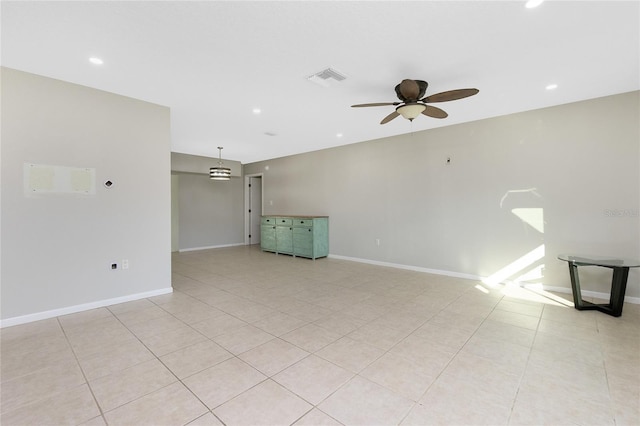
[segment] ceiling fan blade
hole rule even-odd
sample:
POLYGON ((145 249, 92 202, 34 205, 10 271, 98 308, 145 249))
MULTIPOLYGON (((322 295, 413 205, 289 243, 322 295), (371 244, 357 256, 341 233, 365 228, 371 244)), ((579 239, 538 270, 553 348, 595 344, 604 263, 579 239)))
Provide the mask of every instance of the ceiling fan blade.
POLYGON ((398 112, 394 111, 383 119, 380 123, 381 124, 385 124, 392 120, 400 115, 398 112))
POLYGON ((452 90, 431 95, 421 99, 421 102, 433 103, 434 102, 443 102, 461 99, 477 94, 480 90, 473 88, 469 88, 467 89, 462 89, 452 90))
POLYGON ((424 115, 434 118, 442 119, 447 117, 449 115, 445 111, 439 108, 433 106, 427 105, 425 110, 421 113, 424 115))
POLYGON ((384 103, 377 103, 359 104, 353 105, 350 107, 366 107, 385 106, 398 105, 401 103, 399 102, 388 102, 384 103))

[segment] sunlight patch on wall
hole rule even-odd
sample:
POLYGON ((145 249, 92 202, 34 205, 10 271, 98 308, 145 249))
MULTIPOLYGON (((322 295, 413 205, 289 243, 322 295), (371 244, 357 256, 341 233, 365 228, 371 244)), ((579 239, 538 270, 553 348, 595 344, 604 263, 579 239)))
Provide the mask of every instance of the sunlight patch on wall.
POLYGON ((495 286, 505 281, 510 277, 534 264, 534 263, 545 257, 545 246, 542 244, 533 250, 512 262, 488 277, 482 280, 483 283, 489 286, 495 286))
POLYGON ((511 210, 513 214, 520 218, 523 221, 541 233, 544 233, 544 229, 543 208, 515 208, 511 210))
POLYGON ((513 282, 517 284, 524 282, 532 283, 533 282, 542 280, 544 277, 544 270, 545 264, 541 264, 537 265, 514 279, 513 282))

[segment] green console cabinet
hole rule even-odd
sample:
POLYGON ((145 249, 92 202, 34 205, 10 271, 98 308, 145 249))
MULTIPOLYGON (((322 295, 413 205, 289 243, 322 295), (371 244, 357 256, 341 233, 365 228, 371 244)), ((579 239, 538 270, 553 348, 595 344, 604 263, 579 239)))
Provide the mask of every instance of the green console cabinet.
POLYGON ((324 216, 263 216, 261 223, 261 247, 263 251, 268 251, 315 259, 319 257, 326 257, 328 254, 328 217, 324 216))

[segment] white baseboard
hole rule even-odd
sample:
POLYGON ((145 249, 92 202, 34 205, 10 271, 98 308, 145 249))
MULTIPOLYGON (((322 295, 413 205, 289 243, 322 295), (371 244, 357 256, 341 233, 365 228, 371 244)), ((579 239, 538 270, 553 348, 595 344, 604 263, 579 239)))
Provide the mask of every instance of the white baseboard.
POLYGON ((173 288, 169 287, 161 289, 142 293, 135 294, 78 305, 31 314, 0 320, 0 328, 23 324, 55 317, 89 310, 112 305, 151 297, 171 293, 173 292, 173 288))
MULTIPOLYGON (((611 294, 607 293, 584 290, 580 289, 583 297, 594 297, 600 299, 609 300, 611 294)), ((543 286, 544 291, 550 291, 563 293, 572 294, 572 289, 565 287, 543 286)), ((628 303, 635 304, 640 304, 640 297, 625 296, 624 302, 628 303)))
POLYGON ((189 248, 179 249, 178 251, 179 253, 203 250, 222 248, 232 247, 239 246, 244 246, 245 244, 243 241, 242 243, 238 243, 221 245, 209 246, 199 247, 189 248))
MULTIPOLYGON (((329 258, 337 259, 388 267, 414 271, 459 278, 481 281, 485 277, 469 274, 420 267, 408 265, 377 261, 366 259, 329 254, 329 258)), ((593 297, 605 300, 608 300, 610 296, 609 293, 605 293, 586 290, 582 290, 582 297, 593 297)), ((573 290, 569 287, 559 287, 542 285, 543 290, 571 294, 573 290)), ((640 304, 640 297, 635 297, 625 296, 625 303, 640 304)), ((527 285, 525 282, 520 285, 523 287, 527 285)))
POLYGON ((482 277, 474 275, 434 269, 420 267, 408 265, 377 261, 366 259, 357 258, 338 255, 329 254, 329 258, 351 261, 370 264, 380 266, 390 267, 394 268, 414 271, 460 278, 474 280, 481 280, 482 277))

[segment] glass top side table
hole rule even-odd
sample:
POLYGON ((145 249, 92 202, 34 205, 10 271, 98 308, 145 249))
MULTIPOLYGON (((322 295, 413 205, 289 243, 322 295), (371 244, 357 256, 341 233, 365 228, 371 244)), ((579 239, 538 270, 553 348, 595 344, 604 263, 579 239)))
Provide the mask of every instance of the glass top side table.
POLYGON ((560 254, 556 257, 560 260, 568 262, 575 308, 579 310, 597 310, 608 314, 617 317, 621 316, 623 307, 629 269, 633 267, 640 267, 640 260, 611 257, 560 254), (582 300, 578 271, 578 266, 596 266, 609 268, 613 269, 613 276, 611 285, 610 300, 608 304, 596 304, 582 300))

